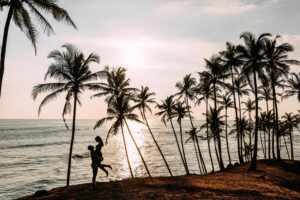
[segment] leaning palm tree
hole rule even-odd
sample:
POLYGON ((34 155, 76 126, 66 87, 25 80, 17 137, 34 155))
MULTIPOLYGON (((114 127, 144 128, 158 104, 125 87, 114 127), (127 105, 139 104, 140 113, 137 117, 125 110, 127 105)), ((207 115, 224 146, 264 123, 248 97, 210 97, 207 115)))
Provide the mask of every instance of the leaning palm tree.
POLYGON ((122 67, 112 68, 106 65, 105 70, 107 75, 106 77, 106 81, 95 84, 93 90, 98 91, 97 93, 92 96, 92 98, 97 97, 101 97, 106 96, 105 101, 109 104, 110 104, 112 100, 121 94, 124 94, 131 97, 134 97, 134 92, 138 91, 137 90, 137 89, 130 86, 130 79, 126 77, 126 69, 122 67))
POLYGON ((95 129, 102 126, 105 122, 114 120, 114 121, 108 132, 106 139, 106 141, 108 140, 111 134, 116 135, 119 131, 120 128, 121 130, 122 136, 127 160, 129 169, 130 169, 131 177, 133 177, 133 174, 128 155, 126 141, 124 131, 124 126, 127 128, 129 135, 133 142, 142 161, 147 173, 150 178, 152 176, 151 175, 147 165, 143 156, 133 136, 127 121, 134 121, 139 123, 143 123, 138 119, 138 115, 134 114, 133 112, 136 107, 130 105, 130 99, 127 95, 121 94, 114 98, 108 106, 107 110, 107 114, 108 116, 101 119, 97 121, 94 127, 94 129, 95 129))
POLYGON ((151 110, 150 104, 154 104, 155 103, 155 99, 152 97, 156 94, 152 92, 151 93, 148 87, 143 87, 143 85, 134 99, 135 103, 136 103, 135 108, 136 106, 139 110, 143 120, 144 121, 153 140, 163 160, 170 175, 170 176, 174 176, 173 175, 166 159, 156 139, 155 138, 153 133, 148 122, 147 115, 146 117, 146 113, 148 110, 151 114, 152 112, 152 108, 151 110))
POLYGON ((220 52, 221 57, 222 61, 229 72, 231 80, 231 91, 233 95, 233 99, 235 114, 235 120, 237 139, 237 146, 239 161, 241 163, 243 163, 243 156, 242 156, 240 136, 243 135, 240 133, 239 126, 239 120, 236 96, 236 90, 235 86, 236 78, 236 73, 241 65, 242 63, 238 55, 237 48, 235 45, 229 42, 226 42, 226 50, 220 52))
POLYGON ((72 127, 72 133, 70 145, 68 167, 67 177, 67 181, 66 185, 69 186, 71 169, 71 162, 74 138, 75 134, 76 112, 78 102, 80 105, 79 95, 84 91, 93 87, 93 83, 89 82, 104 76, 106 74, 102 71, 92 73, 90 69, 90 63, 99 63, 99 58, 97 54, 92 53, 87 57, 77 48, 70 44, 67 44, 62 46, 66 51, 53 50, 47 57, 54 60, 54 61, 49 67, 47 72, 45 76, 45 81, 48 77, 57 81, 41 84, 34 86, 32 93, 33 99, 36 99, 39 94, 44 93, 50 92, 42 101, 39 107, 38 111, 39 115, 43 107, 48 103, 62 93, 66 93, 65 102, 62 115, 63 120, 66 124, 65 120, 65 115, 69 113, 73 112, 72 127), (71 107, 72 102, 73 97, 73 111, 71 107))
POLYGON ((294 49, 292 45, 288 43, 286 43, 278 44, 277 39, 281 36, 277 36, 273 39, 265 39, 265 44, 264 48, 265 52, 265 56, 266 62, 265 60, 266 69, 268 72, 270 78, 273 98, 274 111, 275 117, 275 130, 277 146, 277 159, 280 159, 279 132, 278 134, 278 122, 279 118, 278 114, 277 95, 276 90, 279 85, 279 79, 283 76, 287 77, 287 76, 289 72, 289 66, 292 65, 300 65, 300 62, 297 60, 293 60, 288 58, 288 53, 292 52, 294 49))
POLYGON ((0 64, 0 96, 1 92, 4 72, 5 66, 6 50, 8 38, 9 28, 12 20, 20 30, 25 33, 26 37, 30 40, 33 46, 36 54, 37 50, 37 41, 38 31, 36 25, 32 23, 32 18, 31 13, 38 21, 44 32, 49 35, 54 33, 54 29, 48 20, 44 17, 43 13, 51 14, 56 21, 64 21, 72 26, 76 29, 76 26, 70 17, 67 11, 58 5, 56 1, 50 0, 9 0, 1 2, 4 4, 0 7, 8 8, 8 12, 4 28, 1 51, 0 64))
POLYGON ((159 110, 160 111, 155 114, 162 117, 161 118, 162 122, 166 125, 166 124, 168 121, 170 122, 173 133, 177 146, 178 152, 179 150, 180 157, 185 170, 186 174, 188 174, 188 170, 186 168, 185 161, 183 155, 181 151, 180 146, 176 133, 172 119, 174 118, 174 113, 175 101, 172 99, 175 97, 171 96, 167 96, 166 99, 159 104, 156 105, 156 106, 159 110))
POLYGON ((214 172, 214 165, 212 157, 211 149, 210 144, 211 136, 209 133, 208 120, 207 115, 208 117, 209 107, 209 99, 212 94, 212 88, 209 82, 205 80, 202 79, 202 81, 199 81, 198 85, 194 88, 195 93, 196 93, 197 99, 196 104, 200 105, 203 100, 205 101, 206 110, 205 114, 206 118, 206 138, 208 149, 210 160, 212 168, 212 172, 214 172))
POLYGON ((258 111, 258 78, 263 76, 264 73, 263 68, 264 48, 263 50, 264 45, 264 41, 266 37, 271 36, 268 33, 262 34, 256 39, 255 35, 249 32, 243 32, 240 37, 244 40, 244 45, 240 45, 237 47, 240 55, 240 59, 243 61, 242 74, 248 78, 249 83, 253 89, 255 98, 255 107, 256 105, 255 113, 255 117, 254 140, 254 150, 250 167, 249 170, 256 170, 257 151, 258 137, 258 116, 259 118, 258 111), (253 80, 253 85, 252 82, 252 78, 253 80))
POLYGON ((196 79, 190 74, 189 74, 184 77, 183 82, 177 82, 176 84, 176 88, 179 90, 177 94, 175 95, 183 96, 184 98, 184 100, 188 110, 188 113, 192 129, 193 128, 195 128, 193 123, 192 116, 190 110, 189 100, 192 101, 194 100, 195 96, 194 92, 194 88, 196 85, 196 79))
POLYGON ((221 102, 224 107, 225 113, 225 135, 227 151, 229 162, 230 166, 232 164, 231 162, 231 158, 230 154, 228 138, 228 108, 232 108, 233 106, 233 102, 231 98, 231 93, 226 93, 226 94, 222 96, 222 98, 221 102))
POLYGON ((177 122, 179 126, 180 136, 180 138, 181 148, 184 160, 186 169, 187 170, 187 174, 189 174, 189 171, 186 156, 184 145, 183 138, 182 121, 183 119, 189 115, 189 109, 185 106, 183 102, 178 101, 174 106, 173 112, 173 116, 177 118, 177 122))
POLYGON ((293 136, 293 130, 298 128, 299 122, 298 116, 292 113, 285 113, 282 117, 284 123, 288 130, 288 134, 290 138, 290 145, 291 155, 291 159, 294 160, 294 153, 293 136))
MULTIPOLYGON (((223 80, 228 76, 228 73, 226 73, 226 69, 223 64, 222 66, 222 61, 219 55, 214 55, 216 56, 213 56, 209 59, 205 59, 206 64, 206 68, 207 70, 199 73, 200 77, 200 82, 203 81, 209 81, 207 82, 211 85, 213 92, 213 96, 214 106, 215 110, 218 110, 217 105, 217 93, 219 90, 221 85, 223 88, 225 84, 223 80)), ((221 170, 225 169, 224 168, 224 165, 222 157, 222 151, 221 138, 219 132, 214 133, 215 137, 214 137, 218 145, 218 150, 219 154, 218 163, 221 170)), ((214 129, 215 131, 219 131, 219 129, 214 129)))

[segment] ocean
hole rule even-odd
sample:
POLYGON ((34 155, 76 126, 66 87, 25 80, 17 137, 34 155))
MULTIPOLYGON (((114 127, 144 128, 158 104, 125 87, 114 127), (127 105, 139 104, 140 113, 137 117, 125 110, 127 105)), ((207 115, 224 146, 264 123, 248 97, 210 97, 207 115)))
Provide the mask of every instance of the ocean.
MULTIPOLYGON (((52 188, 65 186, 69 147, 71 135, 71 131, 66 129, 61 120, 0 120, 0 199, 14 199, 22 196, 31 194, 39 190, 47 190, 52 188)), ((86 147, 91 144, 95 145, 94 138, 99 135, 105 140, 108 126, 94 130, 93 127, 97 120, 77 120, 77 124, 73 154, 71 176, 71 184, 90 183, 92 176, 89 153, 86 147)), ((103 151, 104 163, 113 166, 107 178, 104 173, 100 171, 98 173, 97 181, 111 181, 129 178, 130 176, 125 155, 121 133, 110 137, 108 144, 104 146, 103 151)), ((130 123, 130 127, 136 140, 149 167, 152 176, 168 176, 168 172, 151 138, 147 129, 142 124, 130 123)), ((154 134, 164 153, 174 175, 181 175, 185 173, 179 155, 173 134, 170 129, 159 121, 150 121, 150 125, 154 134)), ((129 157, 133 168, 135 177, 142 177, 147 175, 137 152, 131 141, 127 134, 126 138, 128 145, 129 157)), ((185 144, 189 169, 191 173, 199 173, 196 157, 192 143, 185 144)), ((200 141, 200 147, 209 172, 211 169, 207 145, 207 141, 200 141)), ((230 151, 233 162, 237 161, 236 142, 234 136, 230 136, 229 140, 230 144, 230 151)), ((295 159, 300 160, 300 136, 297 131, 294 138, 295 154, 295 159)), ((222 140, 224 163, 228 162, 224 137, 222 140)), ((184 132, 189 129, 189 122, 184 120, 183 125, 184 132)), ((286 149, 282 147, 283 158, 287 158, 286 149)), ((259 151, 259 158, 264 158, 261 149, 259 151)), ((215 168, 217 165, 215 156, 213 153, 213 157, 215 164, 215 168)), ((199 126, 202 122, 200 121, 194 121, 199 126)), ((184 134, 184 140, 188 139, 188 135, 184 134)))

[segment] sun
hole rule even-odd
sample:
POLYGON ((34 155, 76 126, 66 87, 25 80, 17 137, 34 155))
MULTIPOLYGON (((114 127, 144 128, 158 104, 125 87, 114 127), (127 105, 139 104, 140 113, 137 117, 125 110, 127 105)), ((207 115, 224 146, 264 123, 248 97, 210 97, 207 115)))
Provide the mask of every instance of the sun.
POLYGON ((128 46, 124 47, 123 52, 123 64, 130 67, 137 67, 141 65, 143 65, 144 61, 144 55, 143 48, 140 46, 142 45, 134 44, 128 44, 128 46))

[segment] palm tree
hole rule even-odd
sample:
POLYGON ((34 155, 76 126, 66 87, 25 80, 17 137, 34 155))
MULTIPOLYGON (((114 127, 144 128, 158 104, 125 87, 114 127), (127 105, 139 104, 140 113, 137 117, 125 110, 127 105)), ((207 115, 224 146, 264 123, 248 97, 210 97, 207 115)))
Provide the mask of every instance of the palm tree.
MULTIPOLYGON (((214 138, 219 137, 221 132, 222 132, 223 128, 223 127, 225 124, 224 119, 223 121, 224 116, 222 115, 221 114, 223 108, 221 107, 220 106, 217 110, 214 108, 210 107, 210 111, 208 113, 207 117, 208 119, 207 124, 203 124, 201 128, 206 127, 204 126, 209 126, 209 130, 213 136, 214 138)), ((220 158, 221 156, 220 152, 217 151, 220 150, 215 147, 216 154, 217 158, 219 156, 220 158)), ((221 167, 220 169, 222 170, 221 167)), ((216 139, 215 141, 217 141, 216 139)))
POLYGON ((154 136, 147 119, 146 113, 148 110, 151 114, 152 112, 152 108, 151 110, 150 104, 154 104, 155 103, 155 99, 152 97, 156 94, 152 92, 151 93, 148 87, 144 87, 142 86, 139 92, 134 100, 136 103, 135 108, 136 106, 139 110, 143 120, 144 121, 153 140, 162 158, 171 177, 173 175, 168 164, 166 159, 157 141, 154 136))
POLYGON ((134 92, 138 91, 137 90, 137 89, 130 86, 130 79, 126 77, 126 69, 122 67, 112 68, 112 69, 106 65, 105 70, 107 75, 106 82, 102 82, 95 84, 94 88, 93 89, 100 92, 97 93, 92 96, 92 98, 106 96, 105 102, 106 101, 109 105, 113 99, 122 94, 129 96, 134 97, 134 92))
MULTIPOLYGON (((205 117, 206 115, 206 137, 208 148, 210 160, 212 168, 212 172, 214 172, 214 165, 212 157, 211 149, 210 145, 211 135, 209 135, 208 118, 207 119, 209 108, 209 104, 208 102, 210 97, 212 93, 212 88, 209 82, 204 80, 200 81, 199 80, 199 84, 194 88, 194 90, 197 96, 198 94, 199 96, 196 102, 198 105, 204 100, 205 100, 206 108, 205 117)), ((200 76, 200 73, 199 74, 200 76)))
POLYGON ((193 128, 186 132, 187 133, 191 136, 186 140, 186 143, 190 141, 191 139, 193 142, 193 144, 195 152, 197 159, 198 165, 200 172, 201 175, 202 173, 202 169, 205 175, 206 173, 207 175, 207 171, 206 166, 203 159, 202 153, 201 153, 199 144, 198 139, 199 136, 197 135, 200 131, 195 128, 193 128), (199 158, 198 158, 197 154, 197 150, 198 150, 199 158), (201 161, 201 165, 200 163, 201 161))
MULTIPOLYGON (((244 110, 243 114, 249 113, 248 114, 248 119, 250 124, 253 124, 252 117, 252 111, 255 111, 256 107, 255 106, 255 101, 254 101, 249 98, 248 99, 246 102, 242 102, 242 103, 244 106, 244 108, 241 108, 244 110)), ((250 130, 249 135, 249 145, 252 146, 252 133, 250 130)), ((252 151, 251 154, 252 156, 252 151)))
POLYGON ((283 98, 291 97, 292 96, 296 96, 298 101, 300 102, 300 71, 297 75, 297 73, 291 73, 291 74, 288 80, 287 79, 287 84, 286 88, 287 87, 284 94, 283 98))
POLYGON ((282 116, 283 122, 285 125, 286 128, 287 126, 289 136, 290 138, 290 143, 291 155, 291 159, 294 160, 294 154, 293 137, 293 132, 294 128, 298 128, 299 121, 298 116, 293 114, 294 113, 286 113, 282 116))
POLYGON ((233 99, 235 114, 235 122, 236 120, 235 126, 236 124, 237 142, 238 152, 239 162, 241 163, 245 162, 243 160, 242 152, 240 146, 240 142, 241 144, 240 138, 241 134, 239 128, 239 121, 237 104, 236 99, 236 91, 235 84, 236 80, 235 75, 237 73, 233 72, 238 70, 236 69, 242 65, 241 61, 239 58, 236 46, 229 42, 226 42, 226 50, 220 52, 221 57, 222 61, 229 72, 231 77, 231 90, 233 95, 233 99))
POLYGON ((178 101, 174 106, 174 114, 173 112, 174 117, 177 117, 177 122, 179 126, 180 134, 180 139, 182 152, 185 164, 186 170, 187 170, 187 174, 189 174, 189 171, 186 156, 183 140, 182 122, 182 118, 183 119, 189 115, 188 113, 189 113, 187 106, 185 106, 183 102, 178 101))
POLYGON ((129 134, 136 148, 145 168, 149 177, 151 177, 151 175, 147 165, 143 156, 133 136, 129 126, 127 122, 127 120, 134 121, 139 123, 143 123, 138 119, 138 115, 134 114, 133 112, 136 107, 134 106, 130 106, 130 97, 126 95, 122 94, 120 94, 109 103, 107 110, 107 114, 108 116, 98 120, 94 127, 94 129, 95 129, 102 126, 105 122, 114 120, 108 132, 107 136, 106 141, 108 140, 111 134, 116 135, 119 131, 120 127, 121 129, 122 137, 129 169, 130 169, 131 177, 133 177, 133 174, 128 155, 124 131, 124 127, 125 125, 127 129, 129 134))
POLYGON ((242 74, 247 77, 252 88, 253 88, 251 80, 253 78, 254 91, 255 99, 255 113, 254 144, 254 150, 252 159, 251 164, 249 170, 256 170, 257 151, 258 135, 258 85, 257 76, 262 77, 264 73, 263 70, 263 65, 262 61, 264 56, 264 51, 263 47, 265 38, 271 35, 267 33, 262 34, 256 39, 255 35, 249 32, 244 32, 246 33, 242 33, 240 37, 244 40, 244 45, 240 45, 237 47, 240 55, 240 59, 243 61, 242 74))
POLYGON ((183 165, 187 175, 188 173, 188 169, 187 171, 182 151, 181 153, 179 142, 176 133, 172 120, 174 116, 174 112, 175 102, 173 99, 175 97, 171 96, 167 96, 165 100, 160 103, 162 104, 157 104, 156 108, 157 107, 160 111, 155 115, 161 116, 161 119, 165 126, 168 120, 170 122, 173 133, 177 146, 182 162, 183 165))
POLYGON ((266 39, 264 48, 266 61, 265 60, 266 70, 267 70, 270 77, 271 84, 273 96, 273 101, 275 117, 275 124, 277 147, 277 159, 280 159, 279 135, 278 130, 278 114, 277 97, 276 88, 278 85, 279 79, 283 76, 287 77, 289 70, 289 65, 293 64, 294 65, 299 65, 300 63, 299 61, 290 59, 288 57, 288 53, 292 52, 294 50, 292 46, 288 43, 277 44, 277 39, 281 36, 277 36, 273 39, 266 39))
POLYGON ((228 115, 228 108, 232 108, 233 106, 233 102, 231 98, 232 93, 226 93, 226 94, 222 96, 222 100, 221 102, 224 107, 225 111, 225 135, 227 151, 228 155, 229 163, 231 166, 232 162, 231 164, 231 159, 229 147, 228 136, 228 119, 227 121, 228 115))
POLYGON ((47 57, 54 60, 54 61, 49 67, 44 79, 51 78, 57 80, 56 82, 52 82, 41 84, 34 86, 32 93, 33 99, 36 99, 39 94, 44 93, 50 92, 42 101, 39 107, 38 112, 40 114, 42 107, 48 103, 62 93, 66 93, 65 102, 63 110, 62 117, 65 123, 65 115, 69 113, 73 112, 72 127, 72 133, 70 145, 68 167, 67 177, 67 181, 66 185, 69 186, 71 169, 71 162, 74 138, 75 134, 76 112, 78 102, 80 105, 79 96, 83 91, 91 88, 94 84, 89 81, 93 81, 105 75, 103 71, 92 73, 89 65, 92 63, 99 63, 99 58, 97 54, 92 53, 87 57, 77 48, 70 44, 68 44, 61 46, 66 50, 64 51, 53 50, 47 57), (71 103, 73 97, 73 110, 72 112, 71 103))
POLYGON ((190 110, 189 100, 193 101, 195 97, 194 90, 195 85, 196 87, 196 79, 189 74, 185 76, 182 83, 181 82, 177 82, 176 84, 176 88, 180 91, 175 95, 179 95, 184 97, 184 100, 188 110, 188 113, 192 129, 193 128, 195 128, 192 120, 192 116, 190 110))
POLYGON ((39 23, 42 27, 45 33, 49 35, 55 32, 48 20, 43 16, 43 13, 51 14, 56 21, 64 21, 72 26, 76 29, 76 26, 70 17, 67 11, 59 6, 56 1, 50 0, 12 0, 0 2, 4 4, 0 7, 7 7, 9 8, 4 28, 4 30, 1 50, 0 65, 0 96, 1 94, 2 84, 4 72, 5 65, 6 51, 8 36, 9 29, 12 19, 15 23, 31 42, 33 46, 36 54, 37 50, 37 38, 38 32, 35 24, 32 23, 32 17, 29 11, 36 17, 39 23))
MULTIPOLYGON (((225 79, 228 75, 225 70, 225 68, 222 64, 221 61, 222 61, 220 57, 218 56, 212 56, 209 60, 205 59, 207 71, 204 71, 199 73, 200 77, 200 82, 203 81, 208 81, 208 82, 211 86, 213 91, 213 95, 214 105, 215 110, 218 110, 217 105, 217 93, 219 89, 220 86, 224 87, 224 84, 223 79, 225 79)), ((222 157, 222 150, 221 139, 220 134, 218 132, 214 133, 212 133, 216 136, 214 138, 216 139, 218 146, 219 157, 218 162, 220 169, 223 170, 224 169, 224 165, 222 157)), ((218 129, 214 129, 214 131, 218 131, 220 130, 218 129)))

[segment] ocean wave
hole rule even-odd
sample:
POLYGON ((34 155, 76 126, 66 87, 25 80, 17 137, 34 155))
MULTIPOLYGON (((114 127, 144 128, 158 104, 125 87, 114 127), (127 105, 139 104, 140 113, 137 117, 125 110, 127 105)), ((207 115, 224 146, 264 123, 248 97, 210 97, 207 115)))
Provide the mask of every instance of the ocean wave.
POLYGON ((68 142, 55 142, 51 143, 47 143, 35 144, 30 144, 18 145, 12 146, 0 147, 1 150, 10 149, 26 148, 37 147, 51 146, 55 145, 59 145, 68 144, 68 142))

